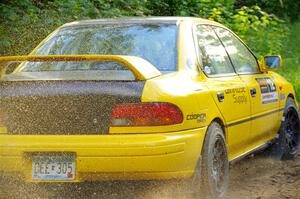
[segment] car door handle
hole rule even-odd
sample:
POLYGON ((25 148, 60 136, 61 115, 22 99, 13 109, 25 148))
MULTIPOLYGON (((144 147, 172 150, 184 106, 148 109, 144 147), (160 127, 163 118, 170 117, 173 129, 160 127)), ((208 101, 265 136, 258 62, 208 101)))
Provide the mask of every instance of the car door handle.
POLYGON ((250 93, 252 97, 256 97, 256 95, 257 93, 255 88, 251 88, 250 91, 250 93))
POLYGON ((219 92, 218 91, 217 96, 219 102, 223 102, 225 98, 224 93, 225 92, 219 92))

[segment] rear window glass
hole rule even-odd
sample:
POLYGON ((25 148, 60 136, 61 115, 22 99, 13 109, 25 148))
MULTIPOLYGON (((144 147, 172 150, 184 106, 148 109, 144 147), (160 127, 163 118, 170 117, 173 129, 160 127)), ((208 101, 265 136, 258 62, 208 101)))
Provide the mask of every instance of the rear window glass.
MULTIPOLYGON (((67 27, 63 28, 60 30, 43 44, 35 53, 37 55, 79 54, 128 55, 141 57, 149 62, 159 70, 162 71, 175 71, 177 68, 177 32, 178 32, 176 24, 106 24, 104 25, 83 25, 67 27)), ((89 70, 95 67, 91 65, 77 66, 72 65, 67 67, 54 65, 43 66, 43 65, 32 64, 30 65, 26 65, 20 70, 30 72, 39 71, 50 71, 65 70, 66 68, 81 69, 89 70)), ((116 70, 123 69, 122 67, 116 67, 111 64, 109 65, 116 70)), ((107 66, 96 67, 96 70, 103 70, 103 68, 107 68, 107 66)))

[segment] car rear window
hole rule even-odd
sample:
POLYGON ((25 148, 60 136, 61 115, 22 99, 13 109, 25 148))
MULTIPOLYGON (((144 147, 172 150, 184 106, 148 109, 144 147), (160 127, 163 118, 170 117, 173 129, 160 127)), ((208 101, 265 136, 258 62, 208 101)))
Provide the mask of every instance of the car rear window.
MULTIPOLYGON (((36 55, 81 54, 123 55, 138 56, 148 61, 160 71, 163 72, 173 71, 177 70, 177 32, 178 32, 176 24, 108 24, 102 25, 81 25, 66 27, 60 30, 52 36, 37 49, 35 53, 36 55)), ((23 67, 20 72, 31 72, 54 71, 79 70, 124 70, 124 68, 111 63, 95 67, 93 64, 79 63, 70 65, 71 66, 53 64, 49 65, 33 64, 28 64, 23 67)))

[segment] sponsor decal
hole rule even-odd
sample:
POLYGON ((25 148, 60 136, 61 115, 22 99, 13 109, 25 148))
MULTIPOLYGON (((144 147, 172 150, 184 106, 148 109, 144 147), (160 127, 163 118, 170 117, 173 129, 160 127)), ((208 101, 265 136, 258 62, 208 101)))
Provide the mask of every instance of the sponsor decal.
POLYGON ((198 113, 194 114, 193 113, 188 115, 187 114, 186 120, 197 120, 198 123, 202 123, 206 122, 206 113, 204 113, 196 114, 198 113))
POLYGON ((242 87, 238 88, 233 88, 225 90, 225 94, 227 95, 231 95, 233 99, 233 103, 239 104, 246 103, 247 103, 246 87, 242 87))
POLYGON ((242 88, 234 88, 225 90, 225 93, 228 94, 242 93, 246 93, 246 88, 244 87, 240 87, 242 88))
POLYGON ((262 104, 274 103, 274 102, 278 101, 278 94, 277 92, 275 83, 269 78, 267 77, 263 77, 265 78, 256 78, 256 80, 258 83, 260 87, 262 100, 262 104))

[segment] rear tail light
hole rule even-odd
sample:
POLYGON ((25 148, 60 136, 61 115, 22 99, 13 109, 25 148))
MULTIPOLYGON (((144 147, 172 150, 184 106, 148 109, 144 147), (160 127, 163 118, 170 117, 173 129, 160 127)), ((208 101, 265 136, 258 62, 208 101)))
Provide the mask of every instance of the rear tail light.
POLYGON ((129 103, 127 104, 119 104, 115 106, 112 110, 111 119, 111 126, 154 126, 171 125, 178 124, 182 123, 183 119, 183 115, 180 109, 175 105, 168 103, 129 103))

